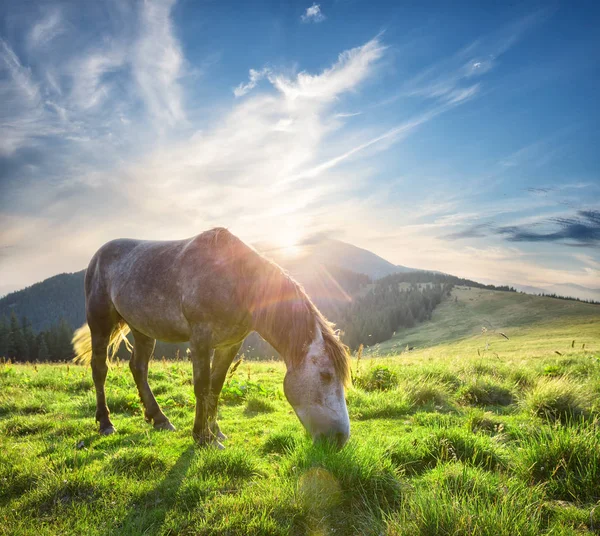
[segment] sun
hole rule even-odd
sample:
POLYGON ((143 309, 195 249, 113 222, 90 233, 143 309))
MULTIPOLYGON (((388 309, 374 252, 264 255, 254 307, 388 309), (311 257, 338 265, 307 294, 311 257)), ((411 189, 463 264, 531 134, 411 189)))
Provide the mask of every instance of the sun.
POLYGON ((276 236, 275 241, 282 255, 286 257, 297 257, 301 253, 300 238, 298 233, 293 230, 287 229, 282 229, 276 236))

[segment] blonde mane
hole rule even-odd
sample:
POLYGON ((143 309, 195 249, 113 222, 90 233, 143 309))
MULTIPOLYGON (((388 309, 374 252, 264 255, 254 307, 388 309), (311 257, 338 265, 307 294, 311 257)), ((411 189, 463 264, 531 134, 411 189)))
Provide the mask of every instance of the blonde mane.
POLYGON ((283 347, 277 349, 284 359, 289 359, 292 365, 301 365, 307 354, 308 348, 315 338, 315 328, 320 330, 323 338, 326 353, 332 361, 338 377, 345 385, 349 382, 350 376, 348 349, 340 340, 332 324, 322 314, 313 303, 300 284, 276 264, 264 258, 264 273, 251 306, 251 310, 256 322, 272 334, 274 340, 279 341, 283 347))

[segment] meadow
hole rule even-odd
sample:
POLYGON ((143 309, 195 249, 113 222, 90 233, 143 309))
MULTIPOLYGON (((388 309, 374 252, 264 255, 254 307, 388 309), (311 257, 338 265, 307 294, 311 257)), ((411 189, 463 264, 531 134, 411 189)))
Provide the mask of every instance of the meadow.
POLYGON ((229 436, 224 451, 195 448, 191 435, 194 403, 190 362, 153 360, 149 378, 160 405, 178 429, 175 433, 157 432, 144 422, 135 386, 126 362, 112 363, 107 382, 108 402, 118 434, 106 437, 97 434, 94 419, 95 400, 89 368, 72 365, 0 364, 0 534, 236 534, 536 535, 600 534, 600 335, 597 308, 587 312, 542 319, 536 323, 498 324, 499 332, 489 326, 451 341, 409 352, 397 345, 392 357, 352 356, 354 383, 346 392, 353 436, 341 452, 310 442, 282 393, 283 363, 243 361, 228 379, 219 411, 220 428, 229 436))

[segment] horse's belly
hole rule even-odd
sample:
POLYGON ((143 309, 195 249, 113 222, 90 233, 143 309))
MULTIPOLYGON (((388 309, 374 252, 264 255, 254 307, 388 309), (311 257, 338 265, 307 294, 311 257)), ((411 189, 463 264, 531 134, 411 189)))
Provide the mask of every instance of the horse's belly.
POLYGON ((130 327, 154 339, 158 339, 167 342, 184 342, 189 340, 190 336, 189 325, 180 309, 173 304, 155 297, 148 303, 144 300, 137 301, 134 305, 126 302, 117 296, 112 298, 115 307, 120 315, 130 327))

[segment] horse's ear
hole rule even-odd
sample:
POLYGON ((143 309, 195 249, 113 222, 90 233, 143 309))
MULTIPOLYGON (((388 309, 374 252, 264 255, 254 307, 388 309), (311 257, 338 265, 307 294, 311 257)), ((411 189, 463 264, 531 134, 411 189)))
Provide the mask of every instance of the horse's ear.
POLYGON ((324 342, 324 339, 322 331, 318 321, 316 322, 315 323, 315 330, 314 341, 317 342, 324 342))

